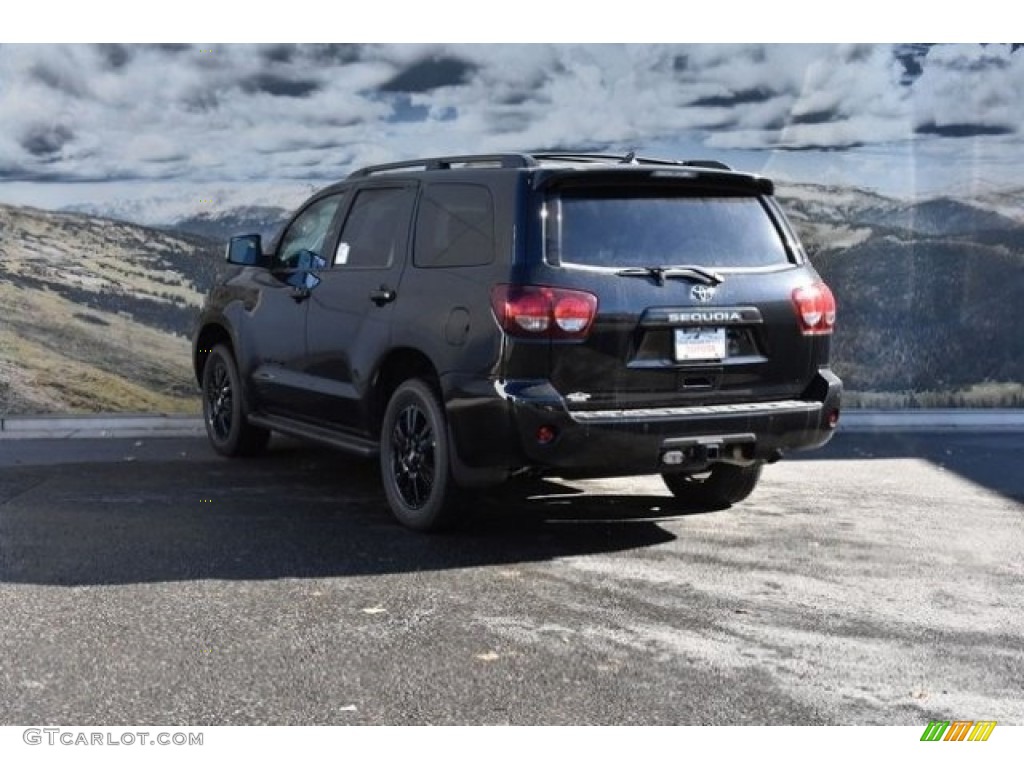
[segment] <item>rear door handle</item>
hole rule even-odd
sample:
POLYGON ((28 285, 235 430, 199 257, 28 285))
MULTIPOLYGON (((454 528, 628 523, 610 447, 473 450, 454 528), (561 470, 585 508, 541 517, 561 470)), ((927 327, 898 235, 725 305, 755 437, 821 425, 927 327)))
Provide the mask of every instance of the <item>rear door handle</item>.
POLYGON ((379 289, 375 290, 370 293, 370 299, 379 307, 391 302, 397 298, 397 294, 394 290, 382 285, 379 289))

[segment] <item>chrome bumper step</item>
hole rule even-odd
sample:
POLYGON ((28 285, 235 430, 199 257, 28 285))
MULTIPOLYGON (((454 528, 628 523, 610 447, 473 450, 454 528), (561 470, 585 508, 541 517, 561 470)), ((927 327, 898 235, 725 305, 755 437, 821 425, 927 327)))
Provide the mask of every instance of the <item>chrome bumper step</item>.
POLYGON ((663 421, 707 417, 739 415, 776 415, 782 413, 809 413, 821 408, 821 403, 801 400, 787 400, 757 403, 742 403, 700 406, 598 410, 587 411, 579 410, 569 411, 573 420, 580 423, 624 422, 645 421, 663 421))

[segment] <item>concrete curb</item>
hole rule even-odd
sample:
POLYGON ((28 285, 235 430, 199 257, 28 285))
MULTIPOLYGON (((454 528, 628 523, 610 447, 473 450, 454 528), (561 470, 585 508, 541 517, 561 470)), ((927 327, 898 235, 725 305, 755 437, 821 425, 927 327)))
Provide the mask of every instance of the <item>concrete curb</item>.
POLYGON ((905 432, 919 431, 940 432, 948 431, 979 432, 1015 432, 1024 431, 1024 409, 954 409, 862 410, 851 409, 843 411, 840 422, 840 430, 847 432, 875 432, 882 431, 905 432))
MULTIPOLYGON (((57 438, 91 438, 114 437, 121 438, 196 437, 205 435, 203 420, 199 416, 155 414, 101 414, 84 416, 51 415, 37 416, 13 416, 0 418, 0 439, 57 438)), ((911 432, 916 431, 939 432, 1024 432, 1024 409, 985 409, 855 410, 843 411, 839 432, 911 432)))
POLYGON ((40 416, 16 416, 0 418, 0 439, 56 438, 151 437, 182 437, 205 436, 205 430, 202 418, 195 416, 155 414, 100 414, 84 416, 46 415, 40 416))

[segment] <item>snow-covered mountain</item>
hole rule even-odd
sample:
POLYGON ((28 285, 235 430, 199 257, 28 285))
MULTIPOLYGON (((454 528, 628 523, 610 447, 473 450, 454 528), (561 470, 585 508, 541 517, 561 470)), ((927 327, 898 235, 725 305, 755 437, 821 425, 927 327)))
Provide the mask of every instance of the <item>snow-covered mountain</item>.
POLYGON ((199 235, 218 241, 225 241, 234 235, 251 234, 260 234, 265 243, 269 243, 278 233, 291 214, 291 210, 280 207, 247 205, 229 209, 214 211, 205 211, 162 225, 166 229, 199 235))
POLYGON ((66 206, 63 210, 134 223, 145 226, 193 233, 217 240, 224 240, 235 234, 259 233, 266 238, 272 237, 278 228, 293 210, 316 189, 310 184, 277 185, 233 184, 210 189, 194 187, 182 188, 175 191, 148 194, 143 191, 136 197, 125 197, 66 206))

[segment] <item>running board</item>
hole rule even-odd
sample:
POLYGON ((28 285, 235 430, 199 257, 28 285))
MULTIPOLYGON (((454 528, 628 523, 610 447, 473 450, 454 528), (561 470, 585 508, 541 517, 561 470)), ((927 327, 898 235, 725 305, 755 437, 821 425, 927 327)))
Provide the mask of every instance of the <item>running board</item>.
POLYGON ((373 458, 379 456, 379 442, 285 417, 263 414, 250 414, 247 419, 250 424, 291 436, 318 442, 364 458, 373 458))

